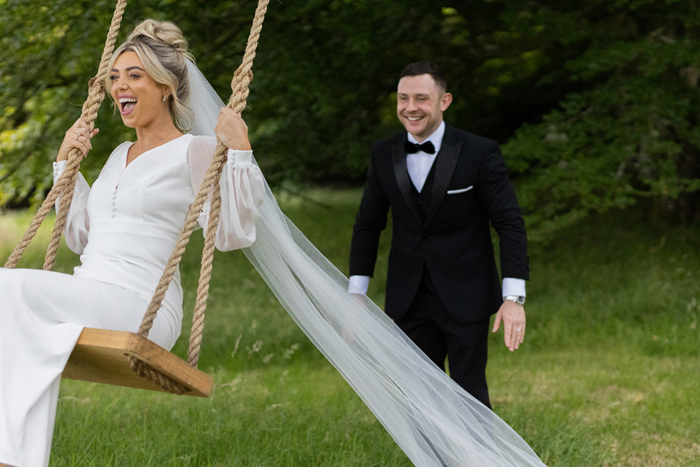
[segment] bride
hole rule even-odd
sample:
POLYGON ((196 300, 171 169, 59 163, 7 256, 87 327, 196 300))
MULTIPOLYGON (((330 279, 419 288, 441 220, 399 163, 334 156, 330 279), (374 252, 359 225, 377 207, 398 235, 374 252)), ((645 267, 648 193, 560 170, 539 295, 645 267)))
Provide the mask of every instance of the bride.
MULTIPOLYGON (((358 393, 414 464, 421 466, 544 466, 525 442, 497 416, 454 383, 412 344, 376 305, 347 294, 347 280, 281 212, 254 161, 244 121, 224 105, 191 60, 182 32, 172 23, 147 20, 138 25, 113 55, 106 87, 127 126, 136 129, 137 141, 117 145, 91 188, 81 176, 75 190, 64 233, 69 247, 80 255, 81 264, 72 275, 44 271, 0 269, 0 466, 48 466, 61 373, 84 326, 136 332, 213 154, 217 135, 230 151, 221 179, 222 209, 215 244, 221 251, 242 248, 291 316, 358 393), (36 283, 41 285, 41 293, 32 293, 36 283)), ((169 350, 180 333, 182 314, 182 290, 176 274, 148 338, 169 350)), ((63 173, 68 152, 75 147, 87 155, 93 132, 80 119, 67 132, 54 167, 55 179, 63 173)), ((205 205, 198 223, 206 229, 209 207, 205 205)))

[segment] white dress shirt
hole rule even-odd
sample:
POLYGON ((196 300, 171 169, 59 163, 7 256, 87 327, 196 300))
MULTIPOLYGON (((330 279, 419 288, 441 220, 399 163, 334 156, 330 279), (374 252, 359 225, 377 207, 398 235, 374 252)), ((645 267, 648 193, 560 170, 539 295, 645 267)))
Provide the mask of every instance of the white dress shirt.
MULTIPOLYGON (((406 162, 409 175, 414 186, 420 194, 433 164, 440 150, 445 130, 445 124, 443 120, 439 127, 425 140, 421 143, 431 142, 436 150, 432 155, 421 151, 411 154, 407 154, 406 162)), ((419 143, 413 135, 408 132, 408 141, 417 144, 419 143)))
MULTIPOLYGON (((445 130, 445 123, 443 120, 440 125, 423 143, 430 141, 435 148, 435 154, 428 154, 422 151, 407 155, 406 163, 410 179, 418 192, 421 192, 433 164, 440 150, 445 130)), ((503 278, 502 297, 511 295, 522 296, 526 295, 526 280, 515 278, 503 278)), ((370 276, 354 275, 349 277, 349 293, 362 294, 366 294, 368 289, 370 276)), ((419 143, 412 134, 408 133, 408 141, 415 143, 419 143)))

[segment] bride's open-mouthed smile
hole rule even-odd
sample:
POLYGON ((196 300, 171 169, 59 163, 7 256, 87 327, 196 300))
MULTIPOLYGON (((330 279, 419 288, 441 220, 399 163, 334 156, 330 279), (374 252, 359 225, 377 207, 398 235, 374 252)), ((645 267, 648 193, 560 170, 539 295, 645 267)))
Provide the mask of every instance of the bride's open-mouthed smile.
POLYGON ((118 95, 118 101, 120 108, 120 112, 123 117, 130 114, 136 106, 137 98, 129 95, 118 95))
POLYGON ((132 51, 126 51, 120 55, 111 71, 110 79, 112 84, 110 92, 114 102, 118 105, 121 117, 126 126, 134 128, 150 126, 162 119, 170 120, 167 91, 148 74, 138 54, 132 51))

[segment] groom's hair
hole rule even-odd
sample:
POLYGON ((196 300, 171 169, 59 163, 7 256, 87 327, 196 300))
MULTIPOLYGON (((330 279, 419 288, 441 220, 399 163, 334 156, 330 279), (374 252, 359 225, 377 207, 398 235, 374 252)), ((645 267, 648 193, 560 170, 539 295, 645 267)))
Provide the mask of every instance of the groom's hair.
POLYGON ((432 77, 438 87, 443 93, 447 91, 447 82, 438 66, 430 62, 421 61, 423 62, 415 62, 408 65, 404 68, 400 75, 400 78, 411 76, 416 76, 428 74, 432 77))

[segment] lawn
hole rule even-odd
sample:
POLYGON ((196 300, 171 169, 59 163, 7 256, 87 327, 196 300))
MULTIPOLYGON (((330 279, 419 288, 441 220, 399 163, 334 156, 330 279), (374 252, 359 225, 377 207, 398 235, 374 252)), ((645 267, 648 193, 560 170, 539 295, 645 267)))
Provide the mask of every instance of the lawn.
MULTIPOLYGON (((494 408, 550 466, 700 466, 700 328, 700 283, 697 272, 700 264, 700 226, 682 227, 648 219, 640 210, 596 216, 562 233, 552 244, 531 246, 531 280, 528 286, 528 332, 525 343, 516 353, 507 352, 500 333, 491 338, 488 373, 494 408)), ((200 368, 213 375, 217 384, 211 399, 204 400, 70 381, 62 383, 51 466, 409 466, 408 460, 353 391, 293 323, 241 252, 216 255, 200 368)), ((357 190, 314 190, 299 196, 279 196, 283 209, 320 250, 345 272, 352 226, 361 192, 357 190)), ((0 254, 4 261, 31 218, 28 213, 10 213, 0 216, 0 254)), ((187 310, 191 312, 197 277, 201 235, 198 231, 181 265, 187 310)), ((389 235, 383 236, 377 273, 381 275, 372 281, 369 294, 381 305, 389 235)), ((20 266, 40 268, 49 228, 42 231, 20 266)), ((60 249, 56 270, 70 271, 78 259, 64 246, 60 249)), ((188 327, 173 351, 186 355, 188 327)))

